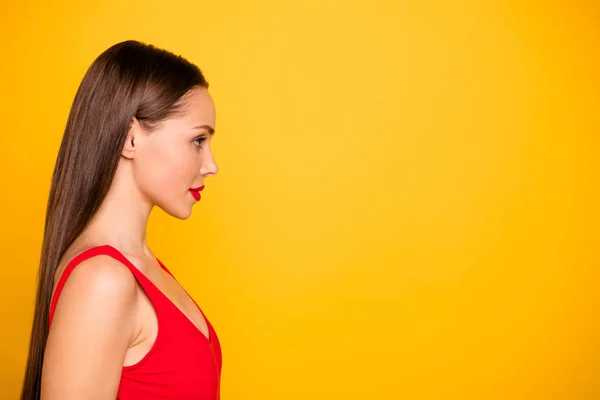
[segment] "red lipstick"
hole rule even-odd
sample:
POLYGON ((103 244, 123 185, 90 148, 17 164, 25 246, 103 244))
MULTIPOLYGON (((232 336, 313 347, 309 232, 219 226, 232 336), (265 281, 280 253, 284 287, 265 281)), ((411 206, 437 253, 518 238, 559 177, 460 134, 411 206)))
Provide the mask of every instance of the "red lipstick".
POLYGON ((201 192, 204 188, 204 185, 201 186, 196 188, 190 188, 189 191, 192 195, 196 201, 199 201, 201 199, 200 190, 201 192))

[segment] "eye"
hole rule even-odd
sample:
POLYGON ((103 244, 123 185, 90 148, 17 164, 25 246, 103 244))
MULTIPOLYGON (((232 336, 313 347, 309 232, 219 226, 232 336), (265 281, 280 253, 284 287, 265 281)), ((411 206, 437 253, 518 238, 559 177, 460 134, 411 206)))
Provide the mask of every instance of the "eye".
POLYGON ((202 137, 198 137, 193 140, 193 142, 196 146, 201 148, 202 142, 204 142, 207 138, 203 136, 202 137))

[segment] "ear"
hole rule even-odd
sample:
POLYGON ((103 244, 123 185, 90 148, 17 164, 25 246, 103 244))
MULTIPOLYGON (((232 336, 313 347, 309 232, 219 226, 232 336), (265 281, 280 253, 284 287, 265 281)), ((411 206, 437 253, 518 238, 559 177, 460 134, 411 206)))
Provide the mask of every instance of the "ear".
POLYGON ((135 157, 136 147, 136 140, 140 138, 141 130, 141 126, 138 120, 134 116, 128 130, 126 139, 121 155, 128 159, 132 159, 135 157))

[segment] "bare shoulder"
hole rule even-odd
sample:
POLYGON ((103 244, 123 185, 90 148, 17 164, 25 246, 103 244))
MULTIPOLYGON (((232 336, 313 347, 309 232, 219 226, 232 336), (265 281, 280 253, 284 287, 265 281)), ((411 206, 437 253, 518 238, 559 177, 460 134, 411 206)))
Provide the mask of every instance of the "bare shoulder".
POLYGON ((67 278, 57 301, 51 329, 56 325, 58 330, 65 329, 71 334, 85 328, 95 332, 101 332, 100 325, 111 327, 117 320, 121 325, 119 331, 126 332, 126 328, 133 325, 130 320, 136 304, 137 290, 136 279, 125 265, 111 257, 106 255, 97 255, 80 262, 67 278))
POLYGON ((80 262, 73 270, 65 283, 57 303, 57 314, 60 303, 66 303, 65 298, 77 298, 77 300, 100 300, 104 306, 112 303, 125 305, 129 302, 135 300, 136 292, 136 279, 128 268, 120 262, 107 255, 97 255, 80 262))
POLYGON ((82 398, 85 393, 106 393, 106 398, 115 398, 124 357, 128 348, 133 339, 134 333, 137 286, 135 278, 126 266, 108 255, 97 255, 79 263, 68 277, 58 299, 47 342, 42 381, 42 392, 50 399, 69 399, 82 398), (69 376, 68 383, 60 377, 69 376))

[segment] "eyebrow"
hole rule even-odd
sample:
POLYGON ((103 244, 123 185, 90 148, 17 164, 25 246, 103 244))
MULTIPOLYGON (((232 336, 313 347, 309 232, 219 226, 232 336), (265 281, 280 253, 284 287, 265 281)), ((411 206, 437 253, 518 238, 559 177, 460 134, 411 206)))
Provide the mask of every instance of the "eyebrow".
POLYGON ((205 124, 206 125, 199 125, 192 128, 192 130, 207 130, 210 135, 214 135, 215 131, 213 127, 205 124))

